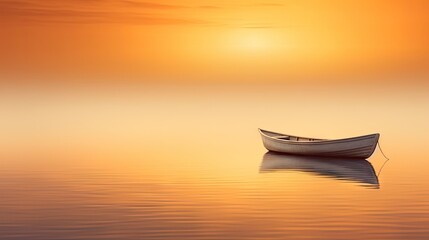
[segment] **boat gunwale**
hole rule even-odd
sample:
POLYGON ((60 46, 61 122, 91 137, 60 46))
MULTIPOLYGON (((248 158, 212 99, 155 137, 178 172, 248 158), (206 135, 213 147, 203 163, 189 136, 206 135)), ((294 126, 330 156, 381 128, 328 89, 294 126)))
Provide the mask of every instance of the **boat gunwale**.
MULTIPOLYGON (((313 141, 298 141, 282 139, 276 138, 268 135, 263 132, 267 132, 286 136, 298 137, 301 138, 300 136, 289 135, 281 133, 269 131, 262 129, 258 128, 261 135, 271 140, 289 144, 297 144, 302 145, 300 144, 309 145, 331 144, 342 142, 358 141, 372 138, 377 138, 377 140, 374 144, 374 145, 378 142, 378 138, 380 134, 378 133, 371 134, 359 136, 347 138, 335 139, 321 139, 313 141)), ((302 137, 302 138, 314 139, 315 138, 302 137)))

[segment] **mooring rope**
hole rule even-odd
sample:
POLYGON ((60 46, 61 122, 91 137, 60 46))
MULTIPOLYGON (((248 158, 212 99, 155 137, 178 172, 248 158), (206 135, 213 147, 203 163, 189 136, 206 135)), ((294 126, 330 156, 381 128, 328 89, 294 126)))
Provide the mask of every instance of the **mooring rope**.
POLYGON ((379 177, 381 172, 385 165, 389 160, 388 158, 383 164, 379 170, 377 174, 377 177, 379 177))
POLYGON ((385 158, 385 159, 390 160, 383 152, 379 143, 379 141, 377 141, 377 144, 380 151, 385 158))
POLYGON ((377 178, 379 177, 381 172, 385 165, 390 159, 384 154, 379 143, 379 142, 378 140, 377 144, 380 151, 386 160, 383 164, 379 170, 377 174, 377 178))

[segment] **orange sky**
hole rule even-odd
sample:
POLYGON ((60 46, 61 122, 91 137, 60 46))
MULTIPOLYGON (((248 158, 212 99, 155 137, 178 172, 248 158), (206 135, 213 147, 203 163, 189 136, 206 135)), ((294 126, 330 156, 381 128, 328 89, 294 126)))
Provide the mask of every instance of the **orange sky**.
POLYGON ((274 1, 179 0, 145 1, 135 0, 87 1, 71 0, 55 1, 17 0, 0 2, 0 73, 4 76, 32 78, 54 75, 66 76, 61 81, 67 78, 86 77, 80 79, 121 79, 125 81, 158 82, 261 82, 320 81, 342 79, 374 79, 368 76, 406 74, 427 75, 429 67, 429 13, 429 2, 424 0, 382 1, 309 1, 274 1))

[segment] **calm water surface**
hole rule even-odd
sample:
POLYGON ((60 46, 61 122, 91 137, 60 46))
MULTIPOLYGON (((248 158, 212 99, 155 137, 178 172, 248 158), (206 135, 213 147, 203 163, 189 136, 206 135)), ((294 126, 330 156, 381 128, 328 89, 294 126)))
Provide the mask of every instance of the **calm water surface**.
POLYGON ((0 173, 0 239, 276 239, 429 239, 429 173, 427 135, 429 131, 428 97, 423 89, 354 88, 348 91, 297 87, 293 89, 266 88, 261 90, 219 88, 198 90, 146 89, 97 92, 30 90, 4 93, 1 98, 2 118, 0 173), (266 153, 257 131, 258 127, 307 136, 326 138, 344 137, 377 132, 381 133, 381 147, 391 160, 387 162, 378 149, 368 161, 351 162, 334 160, 326 162, 316 158, 304 158, 266 153))

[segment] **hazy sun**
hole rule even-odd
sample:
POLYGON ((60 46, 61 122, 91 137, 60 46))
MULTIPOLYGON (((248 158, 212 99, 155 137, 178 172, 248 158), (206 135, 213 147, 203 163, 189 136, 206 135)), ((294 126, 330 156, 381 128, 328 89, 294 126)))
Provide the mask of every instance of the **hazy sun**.
POLYGON ((238 30, 232 34, 230 42, 231 47, 237 51, 245 53, 266 53, 272 50, 273 44, 273 40, 267 32, 263 30, 257 29, 245 29, 241 30, 238 30))

